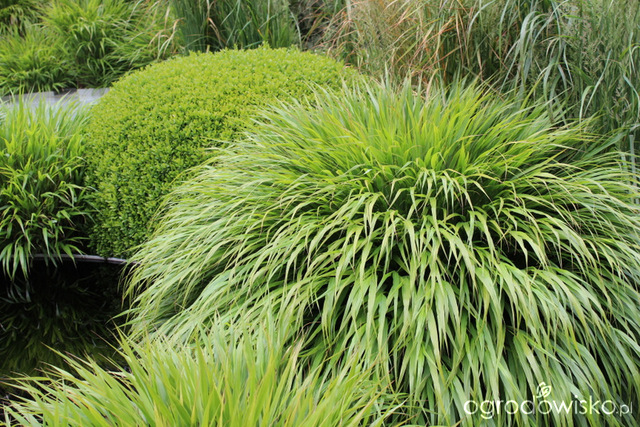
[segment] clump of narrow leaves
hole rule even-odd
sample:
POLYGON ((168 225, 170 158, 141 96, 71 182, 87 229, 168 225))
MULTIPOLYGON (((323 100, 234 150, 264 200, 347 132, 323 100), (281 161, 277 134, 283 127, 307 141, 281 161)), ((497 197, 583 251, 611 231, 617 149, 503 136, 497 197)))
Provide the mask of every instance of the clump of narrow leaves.
POLYGON ((216 314, 229 323, 246 314, 258 324, 272 315, 295 331, 308 331, 312 338, 304 354, 318 361, 341 351, 368 361, 383 358, 375 375, 393 380, 398 389, 409 392, 420 411, 416 413, 425 424, 500 425, 630 425, 633 414, 610 416, 572 412, 494 414, 486 420, 466 401, 534 400, 539 383, 552 384, 552 398, 558 401, 595 398, 623 404, 637 402, 640 395, 640 292, 639 211, 632 179, 616 153, 606 151, 607 142, 588 134, 584 126, 553 127, 546 105, 527 106, 513 99, 498 99, 475 88, 432 89, 426 94, 375 86, 338 97, 320 95, 315 108, 285 108, 274 112, 248 139, 197 172, 168 199, 155 236, 137 253, 138 266, 128 289, 138 296, 131 323, 140 335, 148 327, 186 339, 216 314))
POLYGON ((69 75, 75 79, 75 85, 93 87, 108 87, 130 70, 142 67, 168 56, 171 43, 167 40, 169 31, 164 26, 160 2, 154 8, 154 2, 142 0, 129 1, 121 0, 51 0, 43 9, 42 25, 44 29, 54 34, 56 42, 64 52, 62 56, 68 63, 69 75))
POLYGON ((38 8, 39 2, 36 0, 2 0, 0 3, 0 34, 5 34, 11 31, 18 31, 23 32, 28 25, 35 20, 38 14, 38 8))
POLYGON ((41 378, 35 382, 21 381, 21 388, 32 396, 6 409, 8 417, 13 417, 16 425, 35 426, 111 426, 116 425, 139 426, 185 426, 190 425, 215 426, 357 426, 364 425, 378 426, 399 408, 380 404, 381 398, 390 398, 380 384, 370 380, 365 369, 355 360, 348 360, 353 367, 346 367, 334 376, 325 376, 319 368, 310 369, 299 363, 300 343, 285 347, 272 334, 259 334, 257 339, 242 338, 233 330, 228 333, 220 329, 214 334, 202 335, 196 345, 181 345, 165 340, 145 340, 138 344, 125 344, 121 353, 128 368, 111 371, 90 360, 86 362, 70 360, 74 373, 59 369, 52 380, 41 378))
POLYGON ((42 102, 32 106, 26 101, 13 106, 7 105, 0 107, 0 264, 3 272, 12 278, 19 271, 28 276, 31 256, 37 253, 44 254, 48 260, 56 261, 60 254, 80 253, 84 237, 81 230, 91 210, 88 200, 88 189, 83 185, 84 161, 81 155, 83 138, 79 133, 86 123, 86 113, 76 105, 59 105, 51 107, 42 102))
POLYGON ((6 30, 0 39, 0 91, 1 95, 56 90, 60 90, 72 86, 73 82, 69 74, 69 65, 63 54, 60 44, 50 31, 35 25, 27 25, 24 36, 17 30, 6 30))

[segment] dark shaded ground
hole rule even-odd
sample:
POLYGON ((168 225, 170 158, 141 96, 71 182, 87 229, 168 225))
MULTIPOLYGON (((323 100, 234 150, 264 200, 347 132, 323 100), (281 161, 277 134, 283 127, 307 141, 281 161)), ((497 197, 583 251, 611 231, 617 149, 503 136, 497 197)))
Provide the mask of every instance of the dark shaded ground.
MULTIPOLYGON (((0 274, 0 409, 4 406, 16 391, 9 385, 11 377, 39 373, 49 365, 64 366, 61 354, 80 356, 87 354, 97 358, 114 356, 114 333, 124 319, 114 317, 121 313, 125 307, 118 284, 123 266, 94 263, 65 261, 57 267, 47 266, 43 260, 34 260, 28 278, 20 277, 12 281, 0 274)), ((4 411, 0 410, 0 425, 4 419, 4 411)))

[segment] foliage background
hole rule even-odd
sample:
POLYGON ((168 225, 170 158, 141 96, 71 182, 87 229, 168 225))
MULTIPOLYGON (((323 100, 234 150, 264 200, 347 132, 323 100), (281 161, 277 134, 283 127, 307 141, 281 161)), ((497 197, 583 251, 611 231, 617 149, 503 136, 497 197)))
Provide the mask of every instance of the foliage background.
MULTIPOLYGON (((640 11, 633 0, 503 0, 412 0, 180 1, 56 0, 42 10, 23 0, 0 10, 0 89, 3 93, 109 84, 130 70, 181 52, 292 45, 324 52, 380 80, 421 84, 428 90, 428 107, 407 89, 400 97, 375 88, 346 100, 325 101, 323 114, 304 104, 296 114, 282 109, 252 140, 260 149, 241 143, 211 165, 204 166, 170 197, 158 217, 159 231, 137 257, 145 263, 132 280, 130 292, 140 296, 134 339, 150 332, 186 341, 218 315, 229 325, 275 323, 288 331, 288 345, 305 333, 300 355, 308 366, 297 374, 300 379, 310 372, 341 378, 341 360, 378 363, 369 372, 378 388, 390 381, 396 392, 407 392, 414 404, 402 406, 421 421, 448 424, 463 416, 461 405, 468 398, 530 398, 542 376, 560 399, 589 395, 637 403, 640 377, 637 363, 639 328, 636 146, 640 127, 638 84, 640 11), (480 80, 506 104, 457 88, 461 77, 480 80), (7 30, 6 21, 17 24, 15 30, 7 30)), ((636 425, 632 415, 625 418, 555 417, 551 419, 493 418, 494 425, 636 425)), ((150 151, 145 163, 161 167, 139 181, 147 190, 122 191, 135 206, 173 171, 163 154, 150 151)), ((102 370, 89 370, 112 388, 84 388, 88 396, 117 389, 120 398, 100 409, 114 414, 139 397, 102 370)), ((134 230, 135 238, 123 237, 119 249, 104 249, 104 254, 129 253, 147 234, 146 224, 124 214, 108 221, 113 228, 134 230)), ((5 269, 15 276, 42 228, 4 255, 5 269)), ((145 360, 176 360, 188 366, 191 355, 163 354, 152 348, 145 360)), ((104 169, 110 191, 118 194, 125 175, 104 169)), ((159 383, 160 388, 175 384, 175 365, 159 383)), ((209 145, 231 137, 231 131, 201 141, 209 145)), ((107 244, 107 228, 97 232, 96 247, 107 244)), ((251 102, 229 91, 240 110, 251 102)), ((168 122, 163 123, 179 134, 190 126, 168 122)), ((73 388, 53 387, 55 396, 69 396, 73 388)), ((139 133, 138 146, 151 146, 149 136, 139 133)), ((180 155, 200 157, 200 145, 196 153, 187 148, 180 155)), ((128 356, 133 365, 144 350, 128 356)), ((148 403, 164 401, 160 391, 148 403)), ((4 224, 24 221, 16 214, 4 224)), ((87 151, 98 164, 101 154, 87 151)), ((468 425, 486 421, 470 418, 468 425)))

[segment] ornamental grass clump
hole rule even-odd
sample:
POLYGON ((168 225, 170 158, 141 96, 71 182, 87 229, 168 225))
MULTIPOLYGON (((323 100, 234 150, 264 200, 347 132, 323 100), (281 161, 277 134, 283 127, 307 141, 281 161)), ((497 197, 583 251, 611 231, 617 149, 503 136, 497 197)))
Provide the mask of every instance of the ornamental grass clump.
POLYGON ((24 33, 29 24, 37 19, 38 13, 38 7, 40 2, 36 0, 2 0, 0 3, 0 34, 16 31, 24 33))
POLYGON ((121 0, 52 0, 43 9, 42 25, 44 30, 52 32, 64 51, 63 59, 69 63, 69 71, 78 87, 107 87, 130 70, 145 66, 157 60, 168 58, 170 30, 165 25, 161 4, 142 0, 129 1, 121 0), (164 42, 169 43, 161 47, 164 42))
POLYGON ((1 273, 13 278, 19 273, 28 277, 32 254, 44 254, 47 261, 55 263, 60 260, 60 255, 82 252, 85 238, 84 227, 89 221, 92 210, 88 195, 89 190, 84 186, 84 160, 81 156, 83 141, 81 133, 87 121, 86 111, 75 104, 49 106, 44 102, 34 105, 22 101, 14 105, 0 105, 0 257, 1 273))
POLYGON ((24 35, 16 30, 7 30, 0 38, 0 95, 61 90, 74 84, 69 74, 69 63, 64 57, 62 47, 53 34, 35 25, 29 25, 24 35))
POLYGON ((395 398, 384 391, 384 386, 369 379, 366 370, 353 359, 337 376, 328 377, 318 368, 308 369, 299 362, 300 344, 284 347, 273 334, 261 334, 254 340, 218 329, 215 334, 201 336, 197 345, 178 345, 166 340, 149 340, 136 344, 124 343, 121 353, 128 368, 109 370, 92 360, 82 361, 67 358, 74 371, 57 369, 51 380, 41 378, 34 382, 22 379, 20 387, 33 397, 16 402, 5 410, 14 421, 7 425, 42 426, 111 426, 115 425, 138 426, 276 426, 280 427, 379 426, 400 407, 399 401, 395 406, 386 406, 382 400, 395 398))
POLYGON ((137 298, 131 321, 136 336, 150 329, 187 340, 215 315, 232 324, 240 316, 250 316, 257 325, 274 315, 294 331, 307 331, 311 337, 304 354, 317 361, 336 354, 358 354, 363 361, 382 359, 375 374, 409 393, 420 410, 414 414, 423 424, 506 425, 628 425, 636 414, 620 414, 604 419, 602 414, 494 412, 491 418, 467 402, 535 400, 539 384, 552 385, 550 399, 569 402, 591 397, 619 405, 636 403, 640 395, 640 292, 640 222, 635 188, 617 153, 606 149, 617 141, 590 135, 584 125, 554 127, 546 105, 497 98, 478 89, 457 87, 446 90, 431 89, 425 94, 382 87, 354 90, 339 97, 318 95, 317 108, 281 108, 266 116, 265 123, 212 164, 203 166, 168 198, 157 232, 135 257, 138 263, 128 288, 137 298))

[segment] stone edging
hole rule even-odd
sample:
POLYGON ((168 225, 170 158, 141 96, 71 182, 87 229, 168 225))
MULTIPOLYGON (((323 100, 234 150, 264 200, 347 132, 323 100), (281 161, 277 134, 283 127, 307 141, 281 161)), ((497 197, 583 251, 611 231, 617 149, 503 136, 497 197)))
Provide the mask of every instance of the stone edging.
POLYGON ((11 104, 15 103, 20 99, 33 105, 37 105, 42 101, 49 105, 55 105, 59 103, 65 103, 73 101, 78 102, 79 105, 87 105, 95 102, 101 97, 108 92, 109 88, 99 88, 97 89, 74 89, 67 91, 58 93, 56 92, 37 92, 21 95, 11 95, 0 97, 2 103, 7 103, 11 104))

